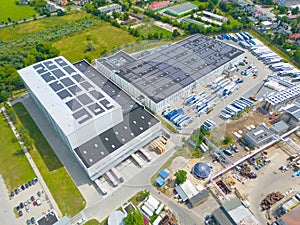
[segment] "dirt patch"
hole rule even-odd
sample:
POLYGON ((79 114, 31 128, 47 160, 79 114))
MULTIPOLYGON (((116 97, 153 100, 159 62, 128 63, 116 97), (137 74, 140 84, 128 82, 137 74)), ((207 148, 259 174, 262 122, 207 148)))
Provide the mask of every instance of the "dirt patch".
POLYGON ((236 138, 233 133, 241 130, 243 132, 241 135, 245 132, 247 131, 246 125, 247 126, 249 126, 253 124, 255 126, 259 125, 261 123, 265 123, 267 127, 271 126, 270 122, 271 122, 268 116, 263 114, 258 110, 254 108, 247 113, 244 113, 241 118, 234 120, 229 120, 227 121, 222 125, 213 130, 211 136, 213 140, 219 141, 223 140, 226 135, 228 135, 234 139, 235 140, 236 138))

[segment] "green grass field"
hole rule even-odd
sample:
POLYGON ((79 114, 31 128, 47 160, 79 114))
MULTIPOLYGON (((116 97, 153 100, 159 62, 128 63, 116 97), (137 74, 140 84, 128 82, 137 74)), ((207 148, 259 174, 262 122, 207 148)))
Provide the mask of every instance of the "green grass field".
POLYGON ((0 156, 1 160, 0 167, 0 173, 3 177, 5 181, 8 191, 12 191, 14 189, 27 182, 35 177, 35 175, 30 165, 22 151, 20 146, 17 141, 10 127, 4 117, 2 113, 0 113, 0 156))
POLYGON ((127 32, 121 29, 114 27, 107 23, 103 23, 103 25, 85 31, 69 37, 67 37, 61 40, 54 42, 53 46, 60 50, 60 55, 62 55, 70 61, 75 62, 84 58, 88 58, 93 59, 100 57, 100 55, 107 51, 109 51, 116 47, 129 43, 136 42, 137 38, 132 36, 127 32), (96 49, 92 51, 85 52, 89 41, 96 49))
POLYGON ((24 37, 29 34, 58 26, 61 26, 71 22, 79 20, 86 17, 90 17, 92 16, 88 14, 83 11, 76 11, 64 16, 59 17, 57 16, 53 16, 42 19, 32 21, 16 25, 17 26, 13 26, 5 27, 0 29, 0 40, 4 41, 7 40, 11 40, 18 39, 22 37, 24 37))
POLYGON ((27 6, 19 6, 15 4, 15 0, 2 0, 0 6, 0 22, 8 22, 8 17, 12 19, 12 21, 17 21, 22 20, 25 18, 32 18, 36 13, 36 12, 33 7, 27 6))
POLYGON ((61 211, 64 215, 73 216, 83 209, 85 205, 84 199, 73 182, 71 178, 59 160, 35 123, 25 108, 22 103, 16 103, 13 107, 17 114, 19 119, 17 123, 22 123, 24 127, 28 130, 31 137, 34 141, 34 149, 30 151, 31 156, 35 162, 45 181, 61 211))
POLYGON ((90 220, 83 224, 88 225, 100 225, 100 222, 95 219, 91 219, 93 220, 90 220))
POLYGON ((138 32, 143 35, 147 37, 148 34, 150 33, 154 34, 155 33, 159 33, 157 34, 162 33, 163 35, 163 37, 170 37, 172 36, 172 32, 169 31, 155 25, 147 26, 149 25, 143 25, 145 26, 141 26, 137 28, 138 32))

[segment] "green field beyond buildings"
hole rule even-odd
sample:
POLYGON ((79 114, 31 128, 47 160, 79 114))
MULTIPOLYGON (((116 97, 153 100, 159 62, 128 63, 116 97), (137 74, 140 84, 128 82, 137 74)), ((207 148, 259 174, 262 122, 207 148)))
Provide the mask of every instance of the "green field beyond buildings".
POLYGON ((0 23, 6 23, 10 22, 8 20, 9 17, 12 21, 17 21, 34 17, 32 16, 37 14, 36 13, 33 7, 29 6, 20 6, 16 5, 15 0, 3 0, 1 1, 0 14, 0 23))

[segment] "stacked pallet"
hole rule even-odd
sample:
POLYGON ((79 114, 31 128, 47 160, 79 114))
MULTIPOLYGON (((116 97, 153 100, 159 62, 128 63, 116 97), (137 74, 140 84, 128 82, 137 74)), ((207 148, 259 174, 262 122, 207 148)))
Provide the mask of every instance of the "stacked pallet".
POLYGON ((160 154, 162 154, 164 151, 165 153, 167 141, 168 139, 164 136, 162 134, 162 136, 155 140, 150 143, 150 148, 151 146, 152 150, 156 151, 160 154))

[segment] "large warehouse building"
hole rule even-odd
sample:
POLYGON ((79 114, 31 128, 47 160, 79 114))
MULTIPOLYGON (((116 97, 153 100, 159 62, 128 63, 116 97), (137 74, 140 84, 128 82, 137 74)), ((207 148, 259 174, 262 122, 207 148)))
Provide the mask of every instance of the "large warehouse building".
POLYGON ((110 57, 96 60, 96 66, 99 71, 114 81, 124 89, 131 95, 153 111, 157 112, 177 101, 180 98, 189 94, 199 87, 206 84, 220 74, 226 69, 239 62, 244 58, 244 51, 219 41, 200 34, 196 34, 176 43, 170 45, 166 47, 138 59, 122 51, 121 51, 110 57))
POLYGON ((115 166, 128 157, 133 153, 160 135, 161 131, 161 124, 155 117, 145 110, 143 106, 135 101, 126 93, 100 73, 93 67, 85 61, 81 61, 73 65, 63 57, 57 57, 55 58, 46 60, 24 68, 18 71, 30 95, 39 108, 50 122, 61 138, 71 151, 92 180, 95 180, 108 170, 115 166))

